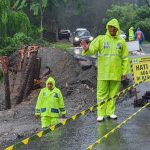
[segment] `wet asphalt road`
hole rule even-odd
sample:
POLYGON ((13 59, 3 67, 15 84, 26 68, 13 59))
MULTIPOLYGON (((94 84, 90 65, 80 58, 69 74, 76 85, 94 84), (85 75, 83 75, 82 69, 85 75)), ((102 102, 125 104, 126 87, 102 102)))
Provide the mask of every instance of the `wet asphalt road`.
MULTIPOLYGON (((89 145, 93 143, 112 129, 120 123, 129 116, 138 110, 140 108, 135 108, 133 107, 133 103, 134 97, 130 98, 126 98, 123 102, 118 104, 117 106, 117 110, 118 120, 115 120, 105 119, 105 121, 99 124, 96 120, 96 113, 91 113, 76 120, 71 122, 65 126, 55 130, 53 133, 50 133, 46 135, 42 138, 32 142, 28 145, 24 147, 19 148, 19 150, 85 150, 89 145)), ((101 144, 94 147, 95 150, 149 150, 150 148, 150 107, 148 107, 141 112, 131 120, 125 125, 123 126, 113 134, 108 137, 108 139, 104 139, 101 144)), ((145 84, 142 85, 145 87, 144 91, 149 83, 145 84)))
MULTIPOLYGON (((89 145, 93 143, 112 129, 120 123, 139 109, 140 108, 134 108, 133 103, 135 97, 128 97, 121 103, 117 105, 117 109, 116 114, 118 115, 118 119, 116 120, 105 119, 105 121, 99 124, 96 120, 96 112, 83 116, 75 121, 71 122, 65 126, 57 129, 52 133, 50 133, 39 139, 30 143, 29 145, 19 148, 19 150, 85 150, 89 145)), ((95 150, 150 150, 150 107, 148 107, 139 113, 131 120, 114 133, 109 136, 108 138, 103 140, 102 143, 94 147, 95 150)), ((149 90, 150 83, 144 83, 138 86, 139 94, 144 93, 149 90)), ((149 46, 146 50, 146 52, 149 52, 149 46)))

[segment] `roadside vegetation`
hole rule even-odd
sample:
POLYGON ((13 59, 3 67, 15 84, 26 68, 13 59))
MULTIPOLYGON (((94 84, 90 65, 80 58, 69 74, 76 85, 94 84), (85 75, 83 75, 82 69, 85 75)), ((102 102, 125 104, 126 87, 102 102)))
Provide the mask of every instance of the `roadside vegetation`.
POLYGON ((119 21, 120 25, 125 32, 128 33, 128 29, 133 26, 134 27, 134 31, 136 31, 136 30, 139 26, 140 28, 144 33, 145 35, 145 39, 148 41, 150 41, 150 7, 146 6, 143 6, 139 7, 136 5, 133 6, 132 4, 127 4, 123 6, 116 5, 112 5, 110 9, 108 9, 106 13, 106 17, 103 21, 105 25, 107 21, 113 18, 117 18, 119 21))
POLYGON ((112 18, 116 18, 120 21, 121 29, 128 34, 128 30, 132 25, 136 31, 137 26, 144 32, 146 41, 150 41, 150 6, 149 1, 142 1, 138 0, 134 3, 130 0, 124 0, 104 1, 93 0, 91 4, 91 0, 61 0, 63 1, 55 0, 31 0, 33 1, 25 0, 0 0, 0 56, 5 55, 9 56, 24 45, 37 44, 48 47, 54 47, 66 50, 68 50, 71 44, 65 43, 53 43, 57 41, 56 35, 59 29, 69 29, 73 31, 78 27, 85 27, 90 31, 93 36, 97 36, 99 34, 105 33, 105 25, 108 20, 112 18))
POLYGON ((70 50, 70 49, 72 46, 72 44, 68 42, 63 43, 61 42, 56 42, 58 43, 49 44, 49 48, 54 48, 61 49, 66 51, 70 50))

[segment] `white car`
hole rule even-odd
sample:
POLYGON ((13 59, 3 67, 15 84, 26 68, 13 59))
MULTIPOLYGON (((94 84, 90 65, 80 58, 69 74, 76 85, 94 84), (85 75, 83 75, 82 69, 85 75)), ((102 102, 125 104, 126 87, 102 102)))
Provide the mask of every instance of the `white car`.
POLYGON ((73 35, 73 45, 76 46, 80 46, 81 41, 83 40, 87 42, 88 43, 92 41, 94 37, 92 36, 91 35, 89 31, 87 29, 83 28, 77 28, 73 35))
POLYGON ((124 31, 121 30, 121 32, 120 37, 124 38, 126 41, 127 37, 125 33, 124 32, 124 31))
POLYGON ((74 31, 87 31, 87 29, 85 28, 78 28, 74 31))

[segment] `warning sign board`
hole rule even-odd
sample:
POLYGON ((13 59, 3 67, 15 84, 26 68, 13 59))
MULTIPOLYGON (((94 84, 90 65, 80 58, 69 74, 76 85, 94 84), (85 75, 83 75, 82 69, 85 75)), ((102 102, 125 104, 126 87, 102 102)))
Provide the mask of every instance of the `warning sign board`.
POLYGON ((132 62, 132 66, 131 64, 133 78, 135 83, 137 83, 143 80, 147 80, 144 82, 149 82, 150 80, 150 55, 149 57, 133 58, 131 62, 132 62))
POLYGON ((131 41, 127 42, 127 44, 129 52, 135 51, 139 51, 140 49, 139 41, 131 41))

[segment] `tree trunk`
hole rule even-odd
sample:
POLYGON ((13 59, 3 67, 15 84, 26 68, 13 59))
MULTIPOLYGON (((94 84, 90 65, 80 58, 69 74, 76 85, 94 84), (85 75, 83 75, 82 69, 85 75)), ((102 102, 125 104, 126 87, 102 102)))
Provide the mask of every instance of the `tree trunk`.
POLYGON ((150 1, 148 0, 146 0, 147 6, 150 7, 150 1))
POLYGON ((21 83, 19 88, 18 95, 16 98, 16 104, 20 104, 22 102, 24 94, 24 89, 26 86, 28 79, 28 75, 30 71, 30 65, 29 65, 31 63, 28 63, 28 64, 26 67, 25 74, 24 72, 24 77, 22 79, 24 80, 21 80, 21 83))
POLYGON ((33 52, 31 55, 31 56, 30 60, 31 58, 30 65, 30 70, 28 76, 28 78, 25 89, 24 90, 24 96, 22 97, 27 97, 30 93, 32 90, 34 85, 34 81, 35 67, 37 64, 36 63, 37 61, 36 60, 37 52, 33 52))
POLYGON ((41 58, 39 57, 37 58, 36 59, 36 64, 34 70, 34 79, 40 80, 38 79, 40 79, 40 75, 41 63, 41 58))
POLYGON ((29 94, 33 88, 34 82, 34 68, 36 64, 36 60, 37 52, 32 52, 29 58, 27 58, 27 56, 24 57, 27 59, 28 59, 28 63, 27 65, 26 62, 27 64, 26 60, 24 63, 26 63, 23 65, 24 67, 22 68, 24 68, 23 72, 23 76, 20 86, 19 92, 17 97, 16 98, 16 104, 20 104, 22 102, 23 98, 24 98, 29 95, 29 94), (26 65, 26 68, 25 65, 26 64, 26 65))

